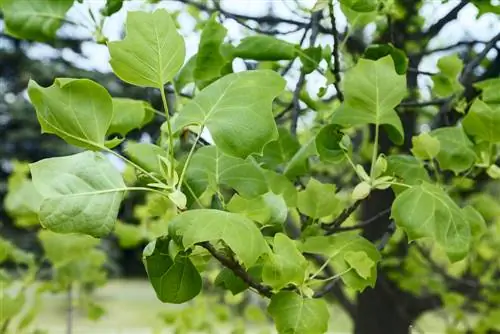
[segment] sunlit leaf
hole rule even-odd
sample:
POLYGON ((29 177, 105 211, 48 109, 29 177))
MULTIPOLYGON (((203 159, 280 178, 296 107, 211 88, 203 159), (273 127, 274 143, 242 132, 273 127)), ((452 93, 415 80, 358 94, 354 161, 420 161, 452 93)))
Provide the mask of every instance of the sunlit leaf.
POLYGON ((412 138, 412 145, 413 143, 412 151, 413 155, 418 158, 424 160, 432 159, 436 157, 440 150, 440 144, 439 140, 431 136, 427 133, 423 133, 419 135, 412 138))
POLYGON ((470 168, 474 163, 477 157, 473 148, 473 144, 467 136, 461 127, 444 127, 431 131, 431 136, 439 140, 440 144, 440 150, 436 158, 442 170, 451 170, 457 174, 470 168))
POLYGON ((107 132, 108 135, 115 134, 119 134, 124 137, 126 134, 135 129, 139 129, 151 121, 152 121, 154 114, 152 107, 147 102, 124 98, 113 98, 113 117, 109 128, 107 132))
POLYGON ((440 58, 437 64, 440 71, 440 73, 436 75, 432 76, 432 78, 434 85, 433 90, 436 95, 441 97, 445 97, 457 92, 461 91, 463 88, 459 80, 459 76, 461 72, 463 67, 463 63, 461 59, 455 54, 440 58))
POLYGON ((492 143, 500 142, 500 104, 486 103, 477 98, 470 108, 470 109, 462 123, 466 132, 476 137, 492 143))
POLYGON ((341 210, 341 202, 336 196, 336 187, 332 184, 324 184, 312 178, 308 182, 306 189, 298 193, 297 207, 300 212, 314 219, 318 219, 324 217, 332 215, 341 210))

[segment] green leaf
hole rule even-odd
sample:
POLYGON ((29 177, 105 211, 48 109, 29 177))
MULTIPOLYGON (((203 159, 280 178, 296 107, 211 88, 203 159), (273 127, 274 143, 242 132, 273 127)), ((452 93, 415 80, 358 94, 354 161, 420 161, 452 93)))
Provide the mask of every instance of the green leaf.
MULTIPOLYGON (((248 288, 248 286, 242 279, 235 275, 233 271, 227 268, 223 268, 219 273, 215 280, 214 284, 225 289, 229 290, 234 296, 242 292, 248 288)), ((248 274, 256 281, 261 282, 260 278, 262 269, 262 266, 255 266, 248 269, 248 274)))
POLYGON ((482 91, 481 96, 483 101, 487 103, 500 103, 500 78, 493 78, 495 79, 490 79, 479 82, 473 84, 474 87, 479 89, 482 91))
POLYGON ((120 247, 124 249, 137 247, 145 238, 144 237, 143 229, 139 225, 127 224, 117 221, 115 225, 114 233, 118 239, 120 247))
POLYGON ((387 159, 388 166, 385 174, 389 176, 395 176, 401 179, 405 183, 409 185, 414 185, 419 184, 424 181, 430 182, 430 178, 425 168, 421 162, 413 156, 407 155, 389 155, 387 159))
POLYGON ((488 104, 476 98, 470 109, 462 123, 466 132, 471 135, 476 136, 476 137, 492 143, 500 142, 500 134, 498 130, 500 127, 500 104, 488 104))
POLYGON ((260 159, 258 156, 260 162, 262 162, 266 168, 275 169, 279 167, 283 168, 284 165, 288 163, 301 148, 300 144, 296 138, 292 136, 289 130, 283 127, 279 127, 278 130, 279 135, 278 139, 268 143, 264 148, 263 155, 260 159))
POLYGON ((455 53, 454 55, 447 56, 440 58, 437 64, 440 71, 440 73, 431 77, 434 84, 433 91, 437 96, 441 97, 445 97, 455 93, 460 92, 463 88, 459 80, 459 76, 463 68, 463 64, 462 60, 458 57, 455 53))
POLYGON ((244 38, 238 46, 234 49, 233 54, 234 57, 239 57, 245 59, 251 59, 259 61, 293 60, 296 56, 296 47, 295 45, 268 35, 257 35, 244 38))
POLYGON ((195 80, 203 82, 203 87, 206 86, 206 83, 210 83, 221 76, 221 72, 228 62, 221 52, 221 46, 228 30, 217 21, 217 13, 214 13, 206 23, 201 34, 200 41, 196 58, 196 65, 193 72, 195 80))
POLYGON ((319 254, 325 256, 327 260, 346 285, 351 288, 358 291, 363 291, 367 286, 374 287, 377 276, 377 269, 376 264, 381 258, 379 253, 373 244, 359 235, 355 232, 347 232, 345 233, 329 236, 316 236, 307 238, 302 245, 302 251, 306 253, 319 254), (364 255, 358 254, 363 253, 364 255))
POLYGON ((79 233, 88 234, 95 237, 103 237, 112 231, 116 220, 121 200, 126 189, 121 175, 107 159, 103 154, 86 151, 70 156, 45 159, 30 165, 34 185, 43 198, 39 215, 41 224, 50 230, 60 233, 79 233))
POLYGON ((40 41, 44 41, 54 39, 57 31, 66 20, 65 18, 67 11, 73 6, 73 0, 39 0, 35 1, 29 0, 0 0, 0 6, 4 18, 5 32, 14 37, 21 39, 26 39, 40 41))
POLYGON ((270 220, 271 216, 271 211, 263 197, 261 196, 250 199, 247 199, 236 194, 231 198, 230 202, 226 206, 227 210, 234 213, 238 213, 242 214, 256 222, 262 224, 266 224, 270 220))
POLYGON ((251 220, 239 214, 209 209, 198 209, 184 212, 174 218, 169 224, 169 235, 180 240, 184 248, 189 248, 200 242, 223 240, 247 268, 251 267, 258 259, 262 255, 270 251, 263 236, 259 230, 251 220))
POLYGON ((187 255, 183 253, 178 253, 173 262, 168 253, 168 240, 158 239, 152 242, 144 249, 143 260, 150 281, 156 293, 159 300, 165 303, 169 303, 180 304, 192 299, 200 293, 202 285, 202 280, 199 273, 187 255))
POLYGON ((325 301, 321 299, 310 299, 300 296, 294 292, 288 291, 283 291, 271 297, 271 303, 269 304, 268 311, 275 323, 278 333, 289 334, 317 334, 326 333, 328 329, 329 317, 328 307, 325 301))
POLYGON ((299 54, 300 59, 302 64, 302 68, 301 69, 304 73, 308 74, 312 73, 315 69, 317 69, 322 59, 322 49, 319 45, 319 47, 310 47, 301 51, 299 54))
POLYGON ((425 160, 430 160, 436 157, 440 150, 440 144, 439 140, 429 135, 429 133, 421 133, 421 134, 412 138, 413 147, 411 150, 414 156, 420 159, 425 160))
POLYGON ((468 205, 462 209, 462 211, 468 221, 470 225, 471 231, 471 235, 473 240, 479 240, 484 234, 487 230, 487 226, 485 221, 482 215, 472 206, 468 205))
POLYGON ((42 133, 50 133, 55 134, 70 144, 92 150, 99 150, 103 148, 106 138, 106 134, 113 117, 113 106, 111 97, 104 87, 90 80, 84 79, 66 79, 60 78, 55 80, 54 84, 47 88, 40 87, 35 81, 30 80, 28 88, 28 95, 36 110, 37 116, 42 129, 42 133))
POLYGON ((15 188, 9 185, 9 190, 4 200, 4 207, 7 213, 16 220, 16 225, 18 219, 26 219, 38 223, 38 214, 42 199, 41 195, 36 190, 33 182, 27 179, 23 179, 15 188))
POLYGON ((336 187, 332 184, 324 184, 312 178, 308 182, 306 189, 298 193, 297 207, 300 212, 314 219, 318 219, 324 217, 332 215, 341 210, 341 202, 336 196, 336 187))
POLYGON ((351 196, 354 201, 358 201, 364 199, 369 196, 372 187, 371 186, 367 181, 363 181, 358 184, 355 187, 352 192, 351 196))
POLYGON ((377 60, 388 55, 391 56, 395 66, 396 72, 401 75, 406 73, 408 66, 408 59, 403 51, 395 47, 390 43, 388 44, 374 44, 369 46, 365 51, 363 57, 368 59, 377 60))
POLYGON ((349 23, 354 27, 361 28, 376 20, 378 14, 376 10, 368 12, 359 12, 352 9, 345 5, 341 4, 340 7, 342 11, 346 17, 349 23))
POLYGON ((323 162, 336 164, 342 162, 346 157, 350 148, 350 140, 348 136, 343 134, 340 130, 338 126, 333 124, 330 124, 323 127, 316 136, 315 145, 320 158, 323 162))
POLYGON ((197 59, 197 55, 193 55, 182 68, 174 80, 175 89, 179 92, 183 90, 184 86, 185 87, 189 84, 194 82, 195 81, 194 74, 194 70, 196 66, 197 59))
POLYGON ((377 8, 377 0, 339 0, 340 3, 348 7, 354 11, 361 12, 368 12, 375 11, 377 8))
POLYGON ((477 157, 474 148, 473 144, 467 136, 461 127, 444 127, 432 131, 430 135, 440 141, 440 150, 436 158, 442 170, 450 170, 457 174, 470 168, 474 163, 477 157))
POLYGON ((281 226, 285 222, 288 215, 288 209, 287 204, 282 194, 276 194, 272 192, 269 192, 263 195, 263 197, 267 207, 270 209, 270 219, 268 224, 281 226))
POLYGON ((174 122, 173 128, 176 133, 187 125, 196 124, 207 127, 216 145, 223 153, 237 157, 244 158, 253 153, 261 153, 266 144, 276 139, 278 135, 272 112, 272 101, 283 91, 286 81, 275 72, 268 70, 257 70, 230 74, 223 77, 204 89, 192 100, 186 104, 174 122))
POLYGON ((429 237, 436 241, 446 252, 451 261, 457 261, 463 259, 468 253, 471 240, 471 230, 468 218, 453 200, 440 187, 427 183, 423 183, 406 190, 400 194, 393 203, 392 208, 392 215, 397 225, 405 230, 410 241, 425 237, 429 237))
POLYGON ((40 241, 44 251, 44 255, 55 267, 59 267, 73 261, 77 261, 86 255, 90 250, 99 245, 99 240, 86 235, 78 234, 65 234, 55 233, 48 230, 40 230, 38 233, 38 238, 40 241))
POLYGON ((305 281, 308 262, 298 249, 295 242, 282 233, 277 233, 274 237, 273 250, 266 262, 264 264, 262 275, 263 282, 276 290, 279 290, 291 284, 298 286, 302 285, 305 281))
POLYGON ((185 57, 185 44, 183 38, 177 31, 173 20, 166 10, 159 9, 152 13, 140 12, 128 12, 126 26, 126 35, 125 40, 108 43, 109 52, 111 57, 110 64, 115 74, 124 81, 133 85, 163 89, 164 84, 170 82, 183 65, 185 57))
POLYGON ((122 8, 124 0, 107 0, 106 3, 105 7, 100 10, 101 14, 105 16, 110 16, 117 12, 122 8))
POLYGON ((347 126, 351 126, 368 124, 385 125, 391 140, 397 144, 403 143, 404 132, 399 117, 394 109, 406 95, 406 81, 404 75, 398 75, 394 69, 394 62, 390 56, 386 56, 375 61, 364 59, 360 59, 357 65, 345 74, 344 87, 345 100, 343 105, 333 113, 332 123, 347 126))
POLYGON ((159 176, 163 174, 162 173, 159 161, 159 157, 168 158, 168 152, 160 147, 156 145, 149 143, 135 143, 130 141, 126 144, 124 152, 127 156, 135 163, 146 170, 159 176))
POLYGON ((132 130, 141 128, 153 120, 154 114, 152 107, 147 102, 124 98, 112 98, 113 106, 113 115, 111 123, 107 133, 108 135, 115 134, 119 134, 123 137, 132 130))
POLYGON ((288 207, 295 207, 297 200, 297 190, 293 183, 289 179, 283 175, 275 172, 274 171, 264 170, 264 174, 267 182, 272 192, 276 194, 282 195, 288 207))
POLYGON ((299 176, 307 174, 309 166, 309 158, 317 153, 315 142, 315 137, 313 136, 303 144, 300 148, 293 156, 288 162, 285 166, 283 170, 283 174, 287 177, 292 180, 299 176))
POLYGON ((311 11, 314 12, 322 10, 328 7, 329 2, 333 0, 317 0, 311 11))
POLYGON ((263 172, 258 166, 250 161, 230 156, 223 153, 216 146, 209 146, 201 148, 195 152, 187 169, 186 176, 187 183, 198 197, 208 188, 215 190, 222 185, 230 187, 236 190, 240 195, 249 197, 251 198, 266 193, 268 188, 263 172))

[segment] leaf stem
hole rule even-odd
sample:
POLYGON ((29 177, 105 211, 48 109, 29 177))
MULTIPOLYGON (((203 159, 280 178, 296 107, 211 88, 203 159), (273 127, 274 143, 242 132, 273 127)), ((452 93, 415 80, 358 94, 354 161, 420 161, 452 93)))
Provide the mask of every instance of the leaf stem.
POLYGON ((370 178, 373 179, 374 177, 374 171, 375 165, 377 158, 378 154, 378 150, 379 132, 379 124, 375 124, 375 134, 373 152, 371 164, 370 174, 370 178))
MULTIPOLYGON (((353 269, 353 267, 349 267, 349 268, 333 276, 329 277, 325 279, 317 280, 309 282, 308 283, 307 285, 310 285, 319 283, 323 283, 340 278, 343 275, 349 272, 353 269)), ((311 278, 312 280, 312 277, 311 278)))
POLYGON ((179 179, 178 188, 183 184, 184 177, 191 159, 199 139, 200 139, 202 133, 204 128, 202 126, 188 154, 187 158, 185 162, 179 179))
POLYGON ((170 178, 173 179, 174 177, 174 154, 173 133, 170 118, 169 110, 166 98, 165 90, 163 86, 160 89, 162 101, 165 113, 166 120, 167 126, 167 135, 169 139, 169 153, 171 166, 170 173, 170 178))

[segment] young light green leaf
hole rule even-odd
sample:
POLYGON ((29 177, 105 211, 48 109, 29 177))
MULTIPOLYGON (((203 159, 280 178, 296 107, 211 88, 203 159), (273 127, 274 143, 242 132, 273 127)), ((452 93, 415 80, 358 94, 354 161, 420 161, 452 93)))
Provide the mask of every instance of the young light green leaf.
POLYGON ((470 168, 474 163, 477 157, 474 148, 473 144, 467 136, 461 127, 444 127, 432 131, 430 135, 440 141, 440 150, 436 158, 442 170, 451 170, 456 174, 464 171, 470 168))
POLYGON ((208 187, 213 188, 223 185, 233 188, 242 196, 254 197, 266 193, 268 189, 264 175, 261 169, 255 164, 247 160, 230 156, 223 153, 214 146, 210 146, 201 148, 195 152, 187 169, 186 176, 186 180, 196 195, 200 196, 208 187))
POLYGON ((368 12, 375 11, 377 8, 378 0, 339 0, 340 3, 346 6, 355 11, 360 12, 368 12))
POLYGON ((34 185, 43 198, 40 209, 39 217, 42 225, 48 229, 60 233, 82 233, 97 237, 103 237, 112 231, 123 195, 126 188, 120 173, 113 166, 103 154, 87 151, 70 156, 46 159, 30 165, 34 185))
POLYGON ((352 69, 346 73, 344 84, 345 103, 333 113, 332 123, 347 126, 363 125, 365 124, 386 125, 389 136, 393 142, 400 145, 403 141, 404 134, 400 118, 394 109, 406 95, 406 83, 404 75, 399 75, 395 72, 393 59, 389 56, 374 60, 360 59, 357 65, 352 69))
POLYGON ((228 211, 242 214, 251 219, 261 224, 266 224, 270 220, 271 216, 271 212, 270 208, 266 204, 265 199, 261 196, 250 199, 245 198, 235 194, 227 205, 226 207, 228 211))
POLYGON ((239 214, 209 209, 198 209, 184 212, 174 218, 169 224, 169 235, 180 242, 184 248, 189 248, 200 242, 223 240, 247 268, 251 267, 261 255, 268 253, 270 250, 262 234, 252 221, 244 216, 239 214))
POLYGON ((405 230, 410 241, 421 238, 430 237, 443 247, 451 261, 459 261, 465 257, 469 250, 471 239, 471 231, 470 224, 467 217, 454 201, 438 186, 428 183, 424 183, 406 190, 398 195, 392 206, 392 215, 397 225, 405 230))
POLYGON ((5 210, 11 217, 15 219, 16 225, 21 221, 25 222, 29 225, 34 224, 38 224, 38 214, 42 199, 41 195, 36 190, 32 180, 24 179, 13 188, 9 183, 9 190, 4 200, 4 206, 5 210))
POLYGON ((479 82, 472 85, 482 91, 481 96, 483 101, 487 103, 500 103, 500 78, 493 78, 495 79, 490 79, 479 82))
POLYGON ((341 202, 336 196, 336 187, 332 184, 324 184, 312 178, 308 182, 306 189, 298 193, 297 207, 300 212, 314 219, 318 219, 324 217, 332 215, 341 210, 341 202))
POLYGON ((305 282, 308 262, 298 249, 295 242, 282 233, 278 233, 274 236, 273 251, 264 264, 262 275, 263 282, 276 290, 279 290, 291 284, 299 286, 305 282))
POLYGON ((463 121, 464 128, 467 133, 476 137, 492 143, 500 142, 500 132, 497 130, 500 129, 500 104, 489 104, 484 102, 479 99, 476 99, 470 108, 470 109, 463 121))
POLYGON ((154 114, 152 107, 147 102, 125 98, 112 98, 113 108, 113 116, 107 132, 108 135, 119 134, 123 137, 132 130, 141 128, 153 120, 154 114))
POLYGON ((440 150, 440 144, 439 140, 433 137, 427 133, 421 133, 421 134, 412 138, 412 142, 413 146, 412 150, 411 150, 414 156, 422 160, 427 160, 434 159, 438 154, 440 150))
POLYGON ((387 157, 388 167, 385 175, 394 176, 402 179, 406 184, 411 185, 419 184, 423 181, 430 182, 430 178, 426 170, 421 162, 414 157, 409 155, 391 155, 387 157))
POLYGON ((408 65, 408 59, 403 51, 395 47, 390 43, 388 44, 374 44, 369 46, 365 51, 363 57, 369 59, 376 60, 386 56, 390 55, 394 61, 396 72, 401 75, 406 73, 408 65))
POLYGON ((352 199, 356 201, 364 199, 369 196, 369 195, 371 191, 371 185, 365 181, 363 181, 358 184, 357 184, 353 190, 352 195, 351 194, 352 199))
POLYGON ((245 59, 251 59, 261 61, 290 60, 294 59, 297 56, 296 51, 296 46, 290 43, 276 38, 272 36, 264 35, 257 35, 244 38, 238 46, 234 49, 233 54, 235 57, 239 57, 245 59))
POLYGON ((131 160, 141 167, 148 171, 153 173, 158 176, 162 175, 162 172, 160 164, 159 157, 168 158, 168 154, 167 151, 156 145, 148 143, 135 143, 130 141, 126 143, 124 152, 131 160))
POLYGON ((494 164, 492 165, 490 165, 487 170, 487 174, 493 179, 500 179, 500 167, 494 164))
POLYGON ((0 0, 0 7, 3 14, 5 29, 6 33, 14 37, 21 39, 26 39, 40 41, 44 41, 54 39, 57 31, 66 20, 65 17, 67 12, 73 4, 74 0, 39 0, 35 1, 29 0, 0 0))
POLYGON ((360 236, 355 232, 348 232, 326 237, 324 236, 316 236, 307 238, 302 246, 302 252, 306 253, 319 254, 325 256, 337 274, 341 274, 341 278, 347 286, 358 291, 362 291, 368 286, 374 287, 377 276, 377 271, 376 264, 381 258, 380 254, 372 243, 360 236), (366 255, 361 255, 357 253, 363 253, 366 255), (370 272, 367 271, 369 265, 370 272))
POLYGON ((126 36, 124 40, 109 43, 108 46, 111 58, 110 63, 114 73, 121 79, 133 85, 163 89, 164 84, 170 82, 183 65, 185 57, 185 44, 183 38, 177 31, 173 20, 166 10, 159 9, 152 13, 140 12, 129 12, 127 16, 126 29, 126 36))
POLYGON ((178 304, 183 303, 197 296, 201 290, 202 284, 201 276, 187 255, 183 253, 178 253, 173 262, 168 252, 168 240, 158 239, 149 244, 144 250, 143 261, 150 281, 156 293, 159 300, 165 303, 173 303, 178 304))
POLYGON ((269 192, 263 195, 263 197, 267 207, 270 209, 270 218, 268 224, 281 226, 285 222, 288 215, 288 207, 283 194, 276 194, 272 192, 269 192))
POLYGON ((461 59, 455 54, 453 55, 447 56, 440 58, 437 65, 440 70, 439 74, 432 76, 432 79, 434 84, 434 88, 433 90, 435 94, 441 97, 445 97, 457 92, 461 91, 463 88, 459 80, 459 76, 461 72, 463 67, 463 63, 461 59))
POLYGON ((266 144, 276 139, 278 135, 272 112, 272 101, 283 91, 286 81, 275 72, 268 70, 257 70, 231 74, 227 75, 208 86, 184 107, 175 120, 173 127, 175 133, 188 125, 195 124, 207 127, 217 147, 226 154, 244 158, 253 153, 260 154, 266 144), (250 128, 248 124, 254 124, 250 128))
POLYGON ((329 317, 328 307, 325 301, 321 299, 313 299, 305 298, 292 291, 283 291, 271 297, 271 303, 269 304, 268 311, 275 323, 278 333, 283 334, 319 334, 326 333, 328 329, 329 317))
POLYGON ((104 87, 90 80, 84 79, 66 79, 60 78, 55 80, 54 84, 47 88, 40 87, 36 82, 31 80, 28 87, 28 94, 36 110, 37 116, 42 129, 42 133, 50 133, 55 134, 70 144, 92 150, 101 150, 104 146, 106 139, 106 134, 113 118, 113 106, 111 97, 104 87))
POLYGON ((288 207, 295 207, 297 200, 297 190, 293 183, 289 179, 283 175, 270 170, 263 170, 265 177, 271 191, 275 194, 282 195, 288 207))
POLYGON ((373 168, 373 178, 375 178, 375 179, 382 175, 387 169, 387 161, 384 155, 382 154, 378 156, 375 162, 375 164, 373 168))
POLYGON ((484 234, 487 230, 487 226, 485 221, 482 215, 472 206, 468 205, 462 209, 462 211, 468 221, 470 225, 471 231, 471 236, 473 240, 479 240, 484 234))
POLYGON ((331 0, 317 0, 311 11, 314 12, 322 10, 328 7, 329 2, 333 1, 331 0))
POLYGON ((217 13, 214 13, 206 23, 201 34, 200 41, 196 58, 196 65, 193 72, 195 80, 198 82, 203 82, 202 89, 208 83, 210 83, 221 76, 221 72, 228 62, 221 52, 221 46, 227 33, 227 29, 224 26, 217 22, 217 13))
POLYGON ((124 249, 137 247, 145 238, 143 230, 139 225, 128 224, 117 221, 115 224, 114 234, 115 234, 118 240, 120 247, 124 249))
POLYGON ((333 124, 329 124, 322 128, 317 135, 315 142, 316 148, 320 158, 323 162, 330 163, 339 163, 343 161, 349 153, 344 148, 350 148, 349 137, 343 134, 340 130, 338 126, 333 124))

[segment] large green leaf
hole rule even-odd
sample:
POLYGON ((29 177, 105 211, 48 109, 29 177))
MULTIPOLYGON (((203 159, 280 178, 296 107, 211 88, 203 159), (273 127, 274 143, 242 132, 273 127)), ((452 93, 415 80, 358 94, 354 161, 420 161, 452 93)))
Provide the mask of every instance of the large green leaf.
POLYGON ((50 230, 60 233, 82 233, 97 237, 102 237, 112 231, 125 188, 121 175, 102 154, 87 151, 70 156, 46 159, 30 165, 34 185, 43 198, 39 214, 41 224, 50 230))
POLYGON ((267 223, 271 218, 271 211, 264 198, 265 197, 259 196, 254 198, 248 199, 235 194, 227 205, 226 207, 228 211, 242 214, 251 219, 261 224, 267 223))
POLYGON ((149 143, 143 143, 127 142, 124 150, 126 155, 134 162, 146 170, 153 173, 158 176, 162 175, 160 164, 159 157, 168 158, 168 154, 166 150, 156 145, 149 143))
POLYGON ((94 82, 86 79, 60 79, 55 80, 54 84, 48 88, 44 88, 31 80, 28 87, 28 94, 36 110, 37 116, 42 129, 42 133, 49 133, 56 134, 70 144, 92 150, 100 150, 104 146, 107 132, 113 117, 113 106, 111 97, 105 88, 94 82))
POLYGON ((221 76, 221 71, 226 65, 227 61, 221 51, 221 47, 227 32, 227 30, 224 26, 217 22, 217 13, 214 13, 206 23, 201 34, 200 41, 196 58, 196 65, 193 74, 196 81, 209 82, 209 83, 221 76))
POLYGON ((440 144, 440 150, 436 158, 441 169, 446 170, 451 170, 457 174, 470 168, 474 163, 477 157, 474 150, 474 146, 461 127, 445 127, 431 131, 431 136, 439 140, 440 144))
POLYGON ((264 238, 259 230, 251 220, 239 214, 209 209, 194 210, 187 211, 175 217, 169 224, 169 235, 180 241, 185 248, 193 247, 197 243, 208 241, 224 241, 242 262, 248 268, 255 264, 260 256, 270 251, 264 238))
POLYGON ((73 4, 74 0, 0 0, 0 6, 4 18, 5 32, 10 35, 20 39, 25 39, 41 41, 51 40, 55 38, 56 32, 65 21, 66 14, 73 4))
POLYGON ((214 82, 203 90, 181 110, 173 125, 174 131, 178 131, 190 124, 197 124, 207 127, 217 147, 224 153, 243 158, 253 153, 261 153, 265 145, 269 142, 277 139, 278 133, 272 112, 272 101, 281 93, 285 86, 285 81, 278 73, 268 70, 257 70, 230 74, 214 82))
POLYGON ((337 274, 339 275, 346 285, 353 289, 360 291, 364 290, 367 286, 374 287, 377 276, 377 262, 380 261, 380 254, 372 243, 360 236, 355 232, 348 232, 330 236, 316 236, 307 238, 302 245, 302 251, 306 253, 319 254, 324 256, 326 261, 328 261, 337 274))
POLYGON ((472 105, 467 115, 464 119, 462 123, 466 132, 472 135, 489 142, 500 142, 500 104, 486 103, 479 99, 476 99, 472 105))
POLYGON ((344 87, 345 100, 343 105, 333 113, 332 123, 347 126, 370 124, 381 125, 386 125, 389 136, 397 145, 403 143, 404 132, 399 117, 394 109, 406 95, 406 81, 404 75, 398 75, 394 68, 394 62, 390 56, 386 56, 375 61, 364 59, 360 59, 356 66, 345 74, 344 87))
POLYGON ((298 286, 302 285, 305 282, 308 262, 298 249, 295 242, 282 233, 277 233, 274 237, 273 248, 273 252, 264 264, 262 275, 263 282, 270 286, 275 290, 279 290, 291 284, 298 286))
POLYGON ((147 103, 148 102, 124 98, 113 98, 113 117, 109 128, 107 132, 109 134, 119 134, 124 137, 129 132, 135 129, 139 129, 148 123, 153 119, 154 113, 152 107, 147 103))
POLYGON ((261 61, 286 60, 292 60, 297 56, 296 47, 295 45, 268 35, 257 35, 255 36, 251 36, 244 38, 241 42, 233 51, 233 56, 245 59, 251 59, 261 61))
POLYGON ((324 184, 312 178, 308 182, 306 189, 298 193, 297 207, 300 212, 314 219, 317 219, 335 214, 341 210, 341 202, 336 196, 336 187, 332 184, 324 184))
POLYGON ((463 63, 457 54, 447 56, 443 57, 438 61, 437 65, 440 70, 439 74, 432 76, 434 86, 433 90, 435 94, 441 97, 445 97, 462 90, 462 86, 459 80, 459 76, 461 72, 463 67, 463 63))
POLYGON ((387 169, 385 174, 391 176, 395 176, 402 179, 405 183, 410 185, 419 184, 423 181, 430 181, 430 178, 425 168, 421 162, 413 156, 407 155, 391 155, 387 157, 387 169))
POLYGON ((183 303, 197 296, 201 290, 202 286, 202 280, 199 273, 187 255, 182 253, 178 253, 173 261, 169 255, 168 248, 169 240, 161 239, 154 240, 144 249, 143 256, 143 261, 150 281, 154 289, 159 300, 165 303, 173 303, 178 304, 183 303))
POLYGON ((273 169, 282 168, 290 161, 299 150, 301 148, 300 144, 296 138, 292 136, 289 130, 283 127, 279 127, 278 130, 279 135, 278 139, 268 143, 264 148, 262 157, 258 160, 264 164, 265 168, 273 169))
POLYGON ((437 186, 429 183, 424 183, 406 190, 399 195, 393 203, 392 208, 392 215, 397 225, 404 229, 408 236, 409 240, 413 240, 426 237, 431 237, 442 246, 452 261, 456 261, 465 257, 468 253, 471 240, 471 231, 470 224, 466 215, 462 209, 448 196, 444 190, 437 186))
POLYGON ((189 185, 196 195, 199 196, 208 188, 215 190, 221 185, 227 186, 235 189, 242 196, 254 197, 266 193, 268 188, 263 172, 257 165, 247 160, 230 156, 223 153, 219 149, 214 146, 207 146, 199 149, 193 156, 186 173, 186 179, 189 185))
POLYGON ((327 304, 323 299, 311 299, 305 298, 292 291, 283 291, 271 297, 271 303, 269 304, 268 311, 275 323, 278 333, 283 334, 317 334, 326 333, 328 329, 329 315, 327 304))
POLYGON ((138 86, 160 88, 172 79, 182 66, 185 58, 185 44, 183 38, 177 31, 173 20, 166 10, 159 9, 152 13, 140 12, 128 12, 126 25, 127 29, 125 40, 121 41, 111 42, 108 46, 111 58, 110 64, 115 74, 124 81, 138 86))

